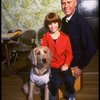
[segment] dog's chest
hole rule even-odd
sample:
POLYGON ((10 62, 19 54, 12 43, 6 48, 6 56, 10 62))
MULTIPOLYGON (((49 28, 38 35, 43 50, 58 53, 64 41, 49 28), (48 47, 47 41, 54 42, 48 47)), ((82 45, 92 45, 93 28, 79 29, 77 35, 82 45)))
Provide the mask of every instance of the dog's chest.
POLYGON ((39 86, 46 84, 49 82, 49 77, 50 71, 47 73, 41 76, 39 76, 33 73, 33 69, 32 71, 31 69, 30 78, 32 81, 33 82, 39 86))

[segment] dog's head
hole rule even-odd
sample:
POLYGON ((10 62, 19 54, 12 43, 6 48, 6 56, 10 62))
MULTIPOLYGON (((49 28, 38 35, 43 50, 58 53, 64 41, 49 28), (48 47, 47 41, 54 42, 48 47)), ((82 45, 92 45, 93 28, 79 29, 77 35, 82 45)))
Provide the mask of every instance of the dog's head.
POLYGON ((46 64, 50 64, 50 62, 52 58, 52 53, 50 49, 48 47, 44 46, 40 46, 36 47, 37 48, 32 49, 28 57, 32 62, 32 64, 40 68, 46 65, 46 64))

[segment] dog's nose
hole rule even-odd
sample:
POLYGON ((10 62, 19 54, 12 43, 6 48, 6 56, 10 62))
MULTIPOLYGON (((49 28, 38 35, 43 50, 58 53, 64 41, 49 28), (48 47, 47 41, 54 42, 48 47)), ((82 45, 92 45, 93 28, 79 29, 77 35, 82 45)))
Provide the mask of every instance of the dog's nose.
POLYGON ((46 63, 46 59, 44 59, 46 58, 42 59, 43 63, 46 63))

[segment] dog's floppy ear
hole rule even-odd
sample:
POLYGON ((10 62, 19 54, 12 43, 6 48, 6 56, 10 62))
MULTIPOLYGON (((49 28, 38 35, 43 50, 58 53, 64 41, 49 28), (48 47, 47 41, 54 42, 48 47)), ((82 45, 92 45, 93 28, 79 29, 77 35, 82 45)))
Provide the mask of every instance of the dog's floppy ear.
POLYGON ((50 62, 51 60, 53 55, 50 49, 48 50, 50 51, 49 54, 50 52, 49 56, 50 62))
POLYGON ((49 57, 49 61, 51 61, 53 55, 51 50, 47 47, 46 47, 49 52, 48 59, 49 57))
POLYGON ((33 48, 35 49, 32 49, 28 56, 28 57, 32 62, 33 65, 37 66, 37 59, 36 52, 37 48, 33 48))

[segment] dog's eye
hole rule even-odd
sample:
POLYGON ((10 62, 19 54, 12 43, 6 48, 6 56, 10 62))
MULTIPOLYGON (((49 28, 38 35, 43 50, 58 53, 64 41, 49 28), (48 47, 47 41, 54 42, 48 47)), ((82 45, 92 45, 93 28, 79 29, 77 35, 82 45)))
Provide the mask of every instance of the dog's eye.
POLYGON ((37 52, 37 55, 40 55, 40 52, 37 52))
POLYGON ((48 52, 44 50, 44 53, 46 53, 48 52))

